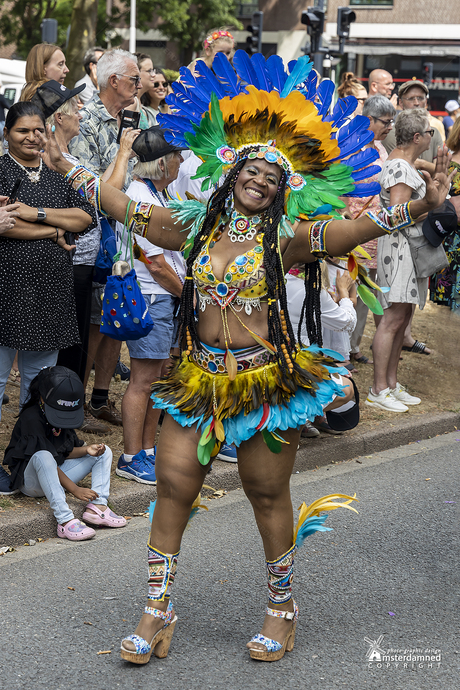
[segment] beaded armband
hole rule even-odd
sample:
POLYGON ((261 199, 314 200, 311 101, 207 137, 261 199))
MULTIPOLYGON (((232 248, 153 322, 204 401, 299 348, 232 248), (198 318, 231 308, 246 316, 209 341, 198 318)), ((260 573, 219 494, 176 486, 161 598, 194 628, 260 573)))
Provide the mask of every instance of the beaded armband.
POLYGON ((377 213, 369 212, 365 214, 383 230, 388 234, 405 228, 411 225, 414 221, 410 213, 410 202, 403 203, 392 206, 387 209, 383 208, 377 213))
POLYGON ((129 228, 130 231, 145 237, 147 233, 149 221, 154 205, 147 202, 136 202, 129 228))
POLYGON ((65 176, 65 180, 69 182, 73 188, 91 204, 98 211, 102 213, 100 198, 100 178, 93 173, 93 172, 81 165, 79 165, 72 168, 65 176))
POLYGON ((315 221, 310 225, 309 234, 310 249, 312 254, 317 257, 322 258, 328 255, 325 244, 325 237, 326 229, 331 220, 322 220, 320 221, 315 221))

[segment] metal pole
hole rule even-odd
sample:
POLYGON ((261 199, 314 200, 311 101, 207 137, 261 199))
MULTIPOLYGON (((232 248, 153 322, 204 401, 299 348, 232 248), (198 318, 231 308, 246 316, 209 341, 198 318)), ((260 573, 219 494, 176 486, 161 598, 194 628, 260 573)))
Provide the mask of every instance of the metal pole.
MULTIPOLYGON (((313 59, 314 63, 314 69, 323 77, 323 60, 324 56, 322 52, 319 51, 314 53, 313 59)), ((315 5, 319 9, 324 10, 325 0, 316 0, 315 5)), ((322 38, 320 35, 318 43, 318 49, 322 48, 322 38)))
POLYGON ((136 0, 131 0, 130 9, 130 22, 129 45, 129 50, 132 54, 136 52, 136 0))

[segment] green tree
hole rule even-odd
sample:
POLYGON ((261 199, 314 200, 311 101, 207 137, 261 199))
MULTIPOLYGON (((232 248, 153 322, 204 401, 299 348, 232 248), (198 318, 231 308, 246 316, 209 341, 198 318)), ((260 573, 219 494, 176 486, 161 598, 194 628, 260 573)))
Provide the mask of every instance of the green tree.
MULTIPOLYGON (((201 49, 204 38, 211 28, 228 25, 243 28, 235 15, 236 0, 182 0, 137 0, 137 29, 146 30, 152 21, 152 14, 158 18, 157 27, 167 39, 177 42, 179 47, 181 64, 187 64, 191 61, 193 52, 201 49)), ((124 0, 128 8, 130 0, 124 0)))

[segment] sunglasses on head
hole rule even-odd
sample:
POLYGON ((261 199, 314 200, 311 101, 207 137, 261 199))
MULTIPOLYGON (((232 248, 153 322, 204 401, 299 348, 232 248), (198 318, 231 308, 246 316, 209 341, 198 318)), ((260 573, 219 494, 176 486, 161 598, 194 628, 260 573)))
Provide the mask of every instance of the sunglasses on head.
POLYGON ((162 87, 166 88, 169 86, 169 82, 167 81, 162 82, 157 81, 153 82, 153 88, 158 88, 162 87))

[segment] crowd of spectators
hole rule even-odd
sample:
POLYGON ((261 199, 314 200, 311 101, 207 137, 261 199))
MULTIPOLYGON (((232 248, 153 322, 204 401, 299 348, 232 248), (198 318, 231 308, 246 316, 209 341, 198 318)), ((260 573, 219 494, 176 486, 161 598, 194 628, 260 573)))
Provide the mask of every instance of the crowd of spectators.
MULTIPOLYGON (((42 131, 49 124, 65 157, 74 164, 83 164, 114 187, 126 191, 131 199, 167 206, 169 197, 184 198, 187 192, 203 196, 197 182, 192 179, 200 160, 168 144, 157 120, 170 86, 164 71, 153 64, 150 55, 93 47, 83 57, 85 75, 72 90, 63 85, 68 69, 60 47, 42 43, 31 50, 26 65, 26 83, 19 103, 9 108, 3 134, 8 151, 0 160, 0 399, 17 356, 21 382, 20 407, 26 404, 31 383, 43 367, 65 367, 78 377, 85 395, 93 365, 95 370, 93 390, 84 401, 82 432, 109 435, 111 425, 123 425, 124 451, 117 463, 117 475, 155 485, 155 440, 160 414, 149 405, 150 385, 164 374, 178 345, 176 311, 184 280, 184 261, 180 252, 168 252, 139 237, 133 266, 155 328, 142 339, 127 342, 130 358, 130 379, 119 411, 109 396, 110 383, 120 358, 121 341, 100 333, 104 284, 93 281, 94 268, 100 250, 102 218, 64 180, 44 166, 38 155, 35 130, 42 131), (139 112, 139 126, 120 133, 121 115, 125 109, 139 112), (16 204, 6 203, 17 178, 23 179, 16 204)), ((321 299, 324 344, 341 352, 352 375, 356 364, 374 366, 374 381, 365 403, 387 411, 402 412, 422 401, 400 383, 397 375, 401 348, 429 355, 430 349, 412 337, 410 326, 415 306, 424 307, 429 280, 417 278, 407 237, 423 233, 420 222, 402 233, 396 233, 363 245, 370 258, 364 261, 371 279, 387 290, 379 294, 384 316, 374 316, 373 362, 359 349, 369 309, 356 295, 356 285, 338 258, 322 264, 323 288, 321 299)), ((376 150, 379 169, 367 182, 380 181, 381 194, 366 198, 346 197, 344 213, 353 220, 368 212, 425 196, 424 171, 433 172, 437 150, 445 140, 454 153, 452 165, 457 170, 452 194, 460 196, 460 105, 453 99, 446 104, 448 115, 442 123, 427 112, 429 90, 421 80, 403 82, 395 93, 392 75, 379 68, 370 73, 366 87, 352 72, 344 73, 337 91, 339 97, 353 96, 357 107, 351 117, 366 116, 375 139, 365 146, 376 150)), ((432 283, 432 299, 459 309, 460 275, 457 236, 450 244, 451 268, 432 283)), ((210 67, 217 51, 230 58, 235 44, 225 27, 206 38, 202 57, 189 66, 194 70, 200 60, 210 67)), ((293 323, 300 318, 295 309, 303 303, 301 268, 292 270, 287 280, 293 323)), ((108 218, 117 241, 118 256, 129 261, 132 240, 123 225, 108 218)), ((331 432, 324 417, 306 426, 304 436, 317 436, 320 429, 331 432)), ((10 493, 9 478, 0 467, 0 493, 10 493)), ((234 462, 237 456, 228 447, 220 458, 234 462)), ((98 454, 112 458, 109 448, 98 454)))

